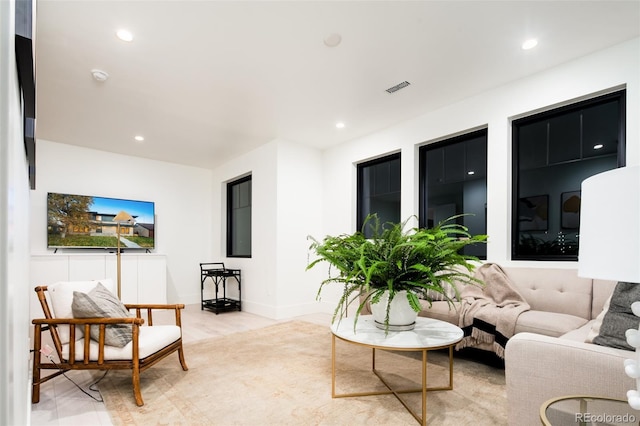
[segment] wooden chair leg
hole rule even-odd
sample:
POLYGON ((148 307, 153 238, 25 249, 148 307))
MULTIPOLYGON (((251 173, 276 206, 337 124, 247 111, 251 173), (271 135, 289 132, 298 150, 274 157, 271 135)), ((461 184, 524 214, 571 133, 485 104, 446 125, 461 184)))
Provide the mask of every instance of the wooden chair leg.
POLYGON ((138 366, 134 366, 132 373, 132 380, 134 397, 136 402, 136 406, 143 406, 144 402, 142 398, 140 386, 140 372, 138 366))
POLYGON ((178 348, 178 354, 181 366, 184 372, 188 370, 188 367, 185 360, 183 348, 181 343, 179 350, 178 348))
POLYGON ((40 384, 41 376, 40 365, 41 333, 41 326, 37 324, 34 330, 34 347, 33 360, 32 383, 32 403, 38 403, 40 398, 40 384))

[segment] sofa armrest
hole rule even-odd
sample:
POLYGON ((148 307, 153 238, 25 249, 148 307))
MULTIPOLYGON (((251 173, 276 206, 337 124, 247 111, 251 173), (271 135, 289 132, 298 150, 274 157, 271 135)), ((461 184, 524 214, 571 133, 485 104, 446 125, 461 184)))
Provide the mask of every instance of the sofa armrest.
POLYGON ((530 333, 518 333, 508 341, 505 351, 505 365, 508 424, 533 425, 540 425, 539 410, 541 405, 549 399, 560 396, 581 394, 626 399, 626 392, 630 389, 635 389, 635 381, 627 376, 624 371, 624 359, 634 357, 633 352, 565 339, 530 333))

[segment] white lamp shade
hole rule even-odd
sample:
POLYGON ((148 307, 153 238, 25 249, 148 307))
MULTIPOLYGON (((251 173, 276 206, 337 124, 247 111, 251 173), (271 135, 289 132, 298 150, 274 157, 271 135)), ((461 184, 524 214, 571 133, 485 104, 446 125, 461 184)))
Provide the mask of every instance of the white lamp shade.
POLYGON ((640 166, 619 168, 598 174, 584 180, 582 184, 580 216, 578 275, 582 277, 640 283, 640 166))

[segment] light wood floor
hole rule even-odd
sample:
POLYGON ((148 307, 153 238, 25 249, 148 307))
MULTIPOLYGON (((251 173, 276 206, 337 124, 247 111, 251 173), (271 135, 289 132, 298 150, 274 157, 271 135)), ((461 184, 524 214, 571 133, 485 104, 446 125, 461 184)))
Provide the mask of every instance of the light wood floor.
MULTIPOLYGON (((59 376, 41 386, 41 395, 39 404, 32 404, 31 419, 31 425, 36 426, 54 425, 59 426, 111 426, 112 423, 103 403, 95 401, 81 391, 70 381, 63 376, 59 376)), ((186 343, 264 327, 283 321, 274 320, 244 312, 231 312, 216 314, 210 311, 202 311, 199 304, 186 306, 182 313, 183 341, 186 343)), ((83 371, 67 372, 70 378, 86 391, 98 375, 83 371)), ((295 319, 326 325, 330 324, 331 314, 310 314, 295 319)), ((154 314, 154 323, 163 323, 166 319, 159 315, 154 314)), ((101 399, 99 392, 88 392, 101 399)))

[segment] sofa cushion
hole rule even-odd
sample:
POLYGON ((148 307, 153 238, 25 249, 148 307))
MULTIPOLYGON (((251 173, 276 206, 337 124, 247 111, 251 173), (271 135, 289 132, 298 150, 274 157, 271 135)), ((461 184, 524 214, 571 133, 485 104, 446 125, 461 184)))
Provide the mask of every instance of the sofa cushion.
POLYGON ((579 328, 589 321, 584 318, 572 315, 559 313, 533 310, 529 310, 519 315, 515 329, 515 333, 526 332, 536 333, 554 337, 558 337, 572 330, 579 328))
POLYGON ((593 339, 600 333, 600 329, 605 315, 608 311, 611 299, 611 294, 606 301, 601 312, 598 314, 594 320, 590 321, 591 327, 585 339, 585 343, 593 343, 593 339))
POLYGON ((443 281, 442 286, 444 290, 444 294, 433 290, 427 290, 423 292, 418 294, 419 298, 424 300, 441 301, 446 301, 448 296, 449 299, 453 299, 456 297, 456 293, 452 286, 448 283, 444 282, 443 281))
POLYGON ((592 301, 592 279, 578 277, 575 269, 514 268, 510 267, 504 269, 512 282, 533 310, 561 313, 581 317, 585 319, 591 319, 592 301))
MULTIPOLYGON (((102 284, 98 283, 95 288, 86 294, 78 291, 73 292, 72 312, 75 318, 125 318, 132 317, 132 315, 117 297, 107 290, 102 284)), ((108 324, 105 328, 105 344, 110 346, 123 347, 131 341, 132 337, 132 324, 108 324)), ((97 341, 99 340, 99 326, 93 324, 90 329, 91 338, 97 341)))
POLYGON ((584 325, 574 330, 570 331, 559 337, 562 339, 565 339, 577 342, 583 342, 588 343, 586 339, 592 328, 595 320, 591 320, 584 325))
POLYGON ((619 282, 616 286, 611 298, 609 308, 603 319, 599 334, 593 339, 593 343, 604 346, 607 346, 621 349, 634 350, 626 341, 625 333, 627 329, 637 329, 640 323, 640 319, 634 315, 631 309, 631 304, 636 301, 640 300, 640 285, 633 283, 623 282, 619 282))
POLYGON ((617 281, 602 280, 598 279, 594 279, 593 282, 592 318, 593 319, 595 318, 603 311, 605 303, 608 302, 617 284, 617 281))
MULTIPOLYGON (((466 281, 454 278, 452 284, 442 280, 441 284, 444 290, 444 294, 433 290, 427 290, 419 294, 418 297, 424 300, 439 301, 458 300, 458 293, 467 285, 471 285, 466 281)), ((460 274, 473 276, 473 273, 469 272, 467 268, 460 266, 455 266, 453 269, 460 274)), ((448 271, 441 271, 435 274, 436 276, 452 272, 448 271)))
POLYGON ((422 309, 419 313, 419 316, 431 318, 448 322, 457 326, 459 321, 459 304, 451 305, 445 301, 434 301, 429 308, 429 302, 421 300, 422 309))

